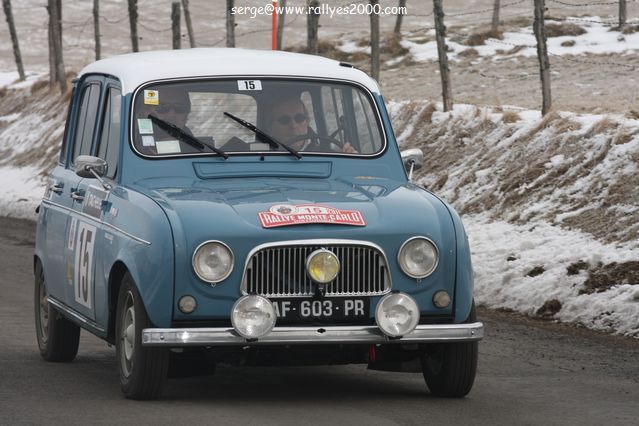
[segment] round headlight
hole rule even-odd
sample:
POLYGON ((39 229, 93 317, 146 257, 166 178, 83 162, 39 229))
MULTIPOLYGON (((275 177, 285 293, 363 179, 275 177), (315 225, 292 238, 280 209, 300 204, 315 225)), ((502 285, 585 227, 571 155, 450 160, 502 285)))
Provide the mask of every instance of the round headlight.
POLYGON ((265 335, 271 331, 275 324, 276 320, 276 312, 271 302, 266 297, 255 295, 247 295, 237 300, 232 309, 231 318, 232 325, 238 334, 248 339, 256 339, 265 335))
POLYGON ((387 295, 380 300, 377 306, 376 313, 376 323, 383 333, 391 337, 396 337, 403 336, 413 331, 418 324, 420 312, 417 304, 413 298, 406 294, 402 293, 395 293, 387 295))
POLYGON ((210 241, 202 244, 195 250, 192 261, 194 269, 199 278, 206 282, 215 283, 219 282, 227 278, 230 274, 233 268, 234 259, 231 250, 223 243, 215 241, 210 241))
POLYGON ((438 261, 438 252, 437 248, 432 241, 423 237, 415 237, 406 241, 400 249, 398 259, 401 269, 410 277, 419 279, 424 278, 431 274, 436 268, 438 261))
POLYGON ((320 249, 313 252, 308 256, 306 264, 307 271, 312 280, 321 284, 325 284, 334 280, 338 275, 340 268, 340 263, 335 254, 328 250, 324 249, 320 249))

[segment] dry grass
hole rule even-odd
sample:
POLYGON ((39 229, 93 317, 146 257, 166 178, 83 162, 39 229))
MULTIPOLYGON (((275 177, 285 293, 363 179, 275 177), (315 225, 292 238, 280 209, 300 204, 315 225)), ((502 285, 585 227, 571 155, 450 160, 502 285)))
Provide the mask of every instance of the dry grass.
POLYGON ((521 119, 520 115, 516 112, 512 111, 504 111, 502 117, 502 121, 505 123, 514 123, 520 120, 522 120, 521 119))
POLYGON ((401 45, 401 35, 395 33, 391 33, 384 39, 379 51, 383 54, 388 54, 394 57, 397 57, 405 55, 410 51, 401 45))
POLYGON ((584 284, 585 288, 579 292, 588 294, 602 292, 607 290, 615 285, 622 284, 639 283, 639 261, 628 261, 630 262, 618 263, 614 262, 610 264, 604 265, 590 271, 589 277, 584 284))
POLYGON ((466 45, 473 46, 484 45, 486 40, 490 38, 493 38, 501 40, 503 39, 503 31, 499 30, 494 31, 492 29, 488 30, 475 32, 469 35, 466 41, 466 45))
POLYGON ((550 23, 545 26, 547 38, 548 37, 573 36, 578 36, 586 33, 586 31, 580 26, 573 23, 564 22, 559 24, 550 23))
POLYGON ((639 111, 635 110, 631 110, 626 113, 626 117, 632 119, 639 120, 639 111))
POLYGON ((47 80, 41 79, 43 80, 38 80, 38 81, 31 85, 31 93, 34 93, 39 91, 45 88, 49 89, 49 84, 48 80, 47 80))
POLYGON ((639 32, 639 25, 635 24, 628 24, 624 26, 621 32, 624 34, 632 34, 638 32, 639 32))
POLYGON ((506 26, 519 27, 530 27, 532 24, 532 19, 527 17, 517 17, 504 21, 504 25, 506 26))
POLYGON ((594 125, 588 133, 586 137, 590 137, 596 134, 607 133, 614 131, 618 128, 619 124, 618 122, 614 121, 609 118, 605 117, 594 125))
POLYGON ((472 59, 476 58, 480 55, 479 54, 477 50, 473 48, 468 48, 458 53, 458 56, 472 59))
POLYGON ((566 40, 568 41, 563 41, 561 44, 562 47, 571 47, 575 46, 576 43, 575 40, 566 40))
POLYGON ((546 301, 543 306, 536 311, 536 315, 540 317, 549 319, 553 317, 557 313, 561 310, 562 306, 561 302, 556 299, 552 299, 546 301))
POLYGON ((431 123, 432 116, 435 111, 436 111, 436 107, 434 103, 429 103, 421 112, 419 115, 417 122, 417 126, 429 124, 431 123))
POLYGON ((558 121, 555 125, 556 134, 561 135, 567 132, 571 132, 576 131, 581 129, 582 125, 578 122, 572 120, 568 118, 563 118, 558 121))

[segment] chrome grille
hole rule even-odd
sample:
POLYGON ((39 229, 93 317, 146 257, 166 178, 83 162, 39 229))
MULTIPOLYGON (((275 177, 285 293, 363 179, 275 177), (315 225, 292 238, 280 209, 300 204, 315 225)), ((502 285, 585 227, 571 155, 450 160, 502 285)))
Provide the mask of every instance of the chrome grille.
POLYGON ((308 276, 305 268, 307 256, 320 247, 329 250, 337 256, 341 264, 340 273, 333 282, 325 286, 325 296, 370 296, 388 293, 392 287, 385 256, 378 247, 361 243, 332 243, 324 244, 314 241, 309 243, 260 247, 251 254, 247 262, 241 288, 242 294, 258 294, 267 297, 302 297, 315 295, 316 286, 308 276))

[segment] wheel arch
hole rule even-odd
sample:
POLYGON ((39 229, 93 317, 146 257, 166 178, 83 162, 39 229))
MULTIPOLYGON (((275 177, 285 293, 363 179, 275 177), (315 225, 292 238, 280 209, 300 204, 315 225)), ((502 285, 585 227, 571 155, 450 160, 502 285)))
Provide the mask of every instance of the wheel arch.
POLYGON ((108 286, 108 303, 109 317, 107 335, 107 341, 114 344, 115 338, 115 324, 119 290, 123 279, 126 273, 130 271, 126 264, 121 260, 117 260, 112 266, 109 273, 108 286))

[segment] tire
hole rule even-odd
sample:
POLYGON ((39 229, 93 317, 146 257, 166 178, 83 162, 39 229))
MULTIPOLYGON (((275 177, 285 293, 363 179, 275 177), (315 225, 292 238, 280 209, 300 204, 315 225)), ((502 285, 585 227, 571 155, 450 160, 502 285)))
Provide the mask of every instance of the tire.
MULTIPOLYGON (((432 395, 440 397, 459 398, 466 396, 472 388, 476 374, 476 370, 478 358, 478 341, 471 342, 461 342, 427 345, 422 349, 421 358, 422 370, 425 381, 432 395)), ((470 313, 465 323, 471 323, 476 321, 476 314, 474 301, 470 313)))
POLYGON ((146 347, 141 344, 142 330, 151 326, 142 301, 132 278, 128 271, 123 278, 119 291, 116 315, 116 354, 119 366, 121 389, 126 397, 132 399, 154 399, 160 396, 166 379, 169 359, 169 352, 167 348, 146 347))
POLYGON ((79 346, 80 327, 65 318, 54 308, 48 303, 47 299, 48 293, 43 271, 42 265, 38 262, 36 266, 35 276, 34 307, 36 334, 40 354, 44 360, 52 362, 70 362, 74 360, 77 354, 79 346))

